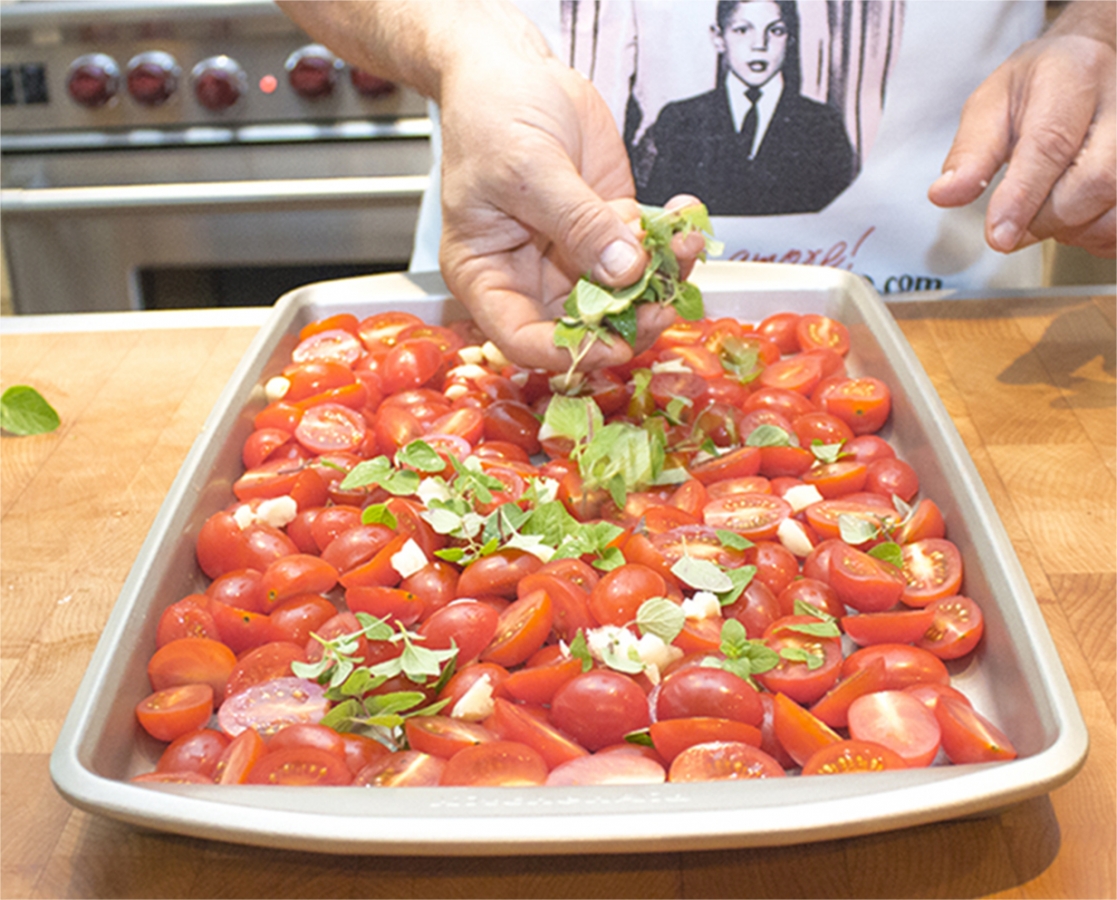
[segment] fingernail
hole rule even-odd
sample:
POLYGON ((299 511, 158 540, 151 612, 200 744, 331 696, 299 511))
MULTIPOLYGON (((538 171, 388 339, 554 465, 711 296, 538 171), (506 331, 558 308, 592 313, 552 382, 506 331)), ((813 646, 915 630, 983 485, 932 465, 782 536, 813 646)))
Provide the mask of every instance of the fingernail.
POLYGON ((600 263, 606 274, 611 277, 616 278, 628 273, 637 260, 639 255, 635 247, 622 240, 616 240, 607 246, 600 257, 600 263))
POLYGON ((1005 250, 1009 250, 1014 249, 1020 238, 1020 231, 1014 223, 1006 220, 999 223, 994 227, 991 233, 992 241, 997 248, 1005 250))
POLYGON ((955 175, 955 169, 949 169, 942 173, 933 184, 932 187, 939 187, 945 185, 951 181, 955 175))

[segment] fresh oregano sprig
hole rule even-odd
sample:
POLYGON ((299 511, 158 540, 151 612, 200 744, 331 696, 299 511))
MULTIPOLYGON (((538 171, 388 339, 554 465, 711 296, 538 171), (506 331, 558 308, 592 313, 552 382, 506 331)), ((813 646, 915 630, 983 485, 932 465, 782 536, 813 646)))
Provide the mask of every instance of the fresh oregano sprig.
POLYGON ((696 230, 704 235, 706 243, 700 258, 705 259, 708 253, 719 254, 723 246, 713 239, 710 219, 705 206, 698 204, 675 210, 645 206, 641 206, 641 227, 644 233, 642 244, 649 254, 649 262, 640 279, 625 288, 609 288, 584 277, 575 284, 564 305, 565 316, 556 323, 554 345, 570 351, 571 365, 559 383, 566 392, 577 384, 576 370, 596 341, 610 344, 615 336, 619 336, 631 345, 635 344, 637 332, 637 307, 645 302, 674 307, 681 317, 688 320, 700 320, 705 314, 700 290, 692 283, 681 278, 680 266, 671 245, 674 234, 688 235, 696 230))

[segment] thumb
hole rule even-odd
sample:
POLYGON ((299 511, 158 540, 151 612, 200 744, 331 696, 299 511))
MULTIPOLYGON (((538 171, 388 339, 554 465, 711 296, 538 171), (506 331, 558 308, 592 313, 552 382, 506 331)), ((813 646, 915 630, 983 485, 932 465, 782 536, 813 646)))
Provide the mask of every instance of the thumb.
POLYGON ((1010 126, 1008 87, 995 74, 966 101, 952 146, 943 164, 943 174, 929 187, 928 196, 933 204, 943 207, 955 207, 971 203, 980 196, 1009 156, 1012 138, 1010 126))

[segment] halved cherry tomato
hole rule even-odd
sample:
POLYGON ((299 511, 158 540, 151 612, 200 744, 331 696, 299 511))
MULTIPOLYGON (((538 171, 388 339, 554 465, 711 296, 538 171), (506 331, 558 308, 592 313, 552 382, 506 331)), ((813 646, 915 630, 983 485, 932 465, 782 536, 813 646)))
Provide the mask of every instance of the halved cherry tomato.
POLYGON ((406 720, 404 728, 411 749, 448 759, 465 748, 497 740, 496 736, 482 725, 439 715, 411 716, 406 720))
POLYGON ((716 529, 723 529, 735 532, 751 540, 767 540, 776 536, 781 522, 791 515, 791 507, 785 500, 770 494, 754 493, 734 494, 711 501, 702 511, 705 524, 716 529))
POLYGON ((859 435, 878 432, 888 419, 891 409, 891 391, 883 381, 870 377, 842 379, 828 392, 821 406, 826 411, 843 420, 851 428, 855 435, 859 435))
POLYGON ((907 768, 907 764, 899 754, 884 745, 862 740, 847 739, 822 748, 810 757, 802 767, 802 775, 845 774, 859 772, 873 772, 907 768))
POLYGON ((142 727, 156 739, 168 742, 199 729, 208 722, 213 712, 214 690, 210 684, 200 683, 187 683, 155 691, 136 706, 136 717, 142 727))
POLYGON ((460 751, 448 760, 440 783, 446 785, 481 786, 528 786, 545 784, 548 768, 542 757, 530 746, 510 741, 493 741, 476 744, 460 751))
POLYGON ((840 619, 842 629, 856 645, 863 646, 884 643, 915 643, 923 637, 932 624, 934 616, 930 609, 906 609, 844 616, 840 619))
POLYGON ((756 675, 757 680, 770 692, 784 694, 798 703, 810 704, 822 697, 838 679, 842 664, 840 638, 813 633, 824 626, 823 621, 812 616, 794 615, 776 620, 765 632, 764 642, 781 657, 776 667, 756 675))
POLYGON ((247 727, 233 738, 218 759, 214 772, 214 781, 219 784, 244 784, 253 766, 266 750, 265 741, 256 730, 247 727))
POLYGON ((796 323, 795 332, 798 347, 802 352, 820 348, 831 349, 842 355, 846 354, 850 347, 850 338, 848 330, 844 324, 827 316, 818 314, 803 314, 796 323))
POLYGON ((942 659, 957 659, 970 653, 980 641, 984 631, 984 619, 979 605, 971 598, 961 595, 954 595, 933 600, 925 609, 932 616, 932 621, 925 633, 917 642, 917 646, 930 652, 942 659))
POLYGON ((548 720, 542 708, 538 708, 544 715, 533 715, 526 705, 514 703, 500 697, 493 699, 493 713, 481 723, 504 740, 519 742, 531 747, 539 753, 545 761, 548 768, 552 769, 570 760, 588 755, 586 748, 566 734, 548 720))
POLYGON ((890 689, 900 689, 922 682, 935 682, 949 685, 950 677, 944 663, 929 651, 907 644, 878 644, 858 649, 845 658, 842 664, 841 677, 846 678, 865 666, 872 664, 873 660, 880 659, 885 665, 885 688, 890 689))
POLYGON ((319 723, 331 706, 319 684, 289 675, 253 685, 226 699, 218 709, 218 724, 223 732, 235 738, 247 729, 263 736, 270 736, 291 723, 319 723))
POLYGON ((208 684, 213 690, 214 702, 221 703, 226 682, 237 661, 233 651, 223 643, 205 638, 188 637, 172 641, 157 649, 149 661, 147 671, 153 690, 158 691, 187 684, 208 684))
POLYGON ((285 677, 293 674, 290 667, 292 662, 307 662, 308 658, 304 647, 291 642, 275 641, 257 646, 240 657, 231 672, 225 686, 224 695, 230 697, 253 685, 279 677, 285 677))
POLYGON ((374 760, 359 771, 352 781, 354 785, 370 787, 403 787, 418 786, 422 787, 439 785, 446 766, 446 761, 438 757, 412 750, 389 753, 374 760))
POLYGON ((848 712, 850 736, 855 739, 871 741, 886 746, 903 758, 908 767, 922 767, 930 765, 938 752, 941 741, 941 730, 934 713, 915 697, 900 690, 884 690, 865 695, 853 701, 848 712))
POLYGON ((368 430, 367 422, 359 411, 337 403, 323 403, 307 409, 295 430, 294 436, 305 448, 316 454, 336 452, 351 452, 357 450, 365 440, 368 430))
POLYGON ((641 755, 616 752, 600 752, 593 755, 574 759, 560 765, 549 772, 545 784, 549 786, 654 784, 666 781, 666 772, 660 763, 641 755))
POLYGON ((942 696, 934 707, 934 716, 941 730, 942 747, 948 759, 956 764, 1003 761, 1016 758, 1017 750, 1006 735, 984 716, 967 704, 949 696, 942 696))
POLYGON ((319 361, 336 362, 350 367, 366 352, 356 336, 343 328, 335 328, 317 332, 300 341, 292 352, 291 359, 296 363, 303 363, 311 361, 319 361))
POLYGON ((417 316, 403 312, 392 311, 375 314, 359 322, 358 333, 363 344, 370 352, 387 351, 396 344, 401 334, 410 328, 424 326, 423 321, 417 316))
POLYGON ((880 612, 891 608, 899 602, 904 590, 904 575, 895 565, 849 546, 841 545, 835 547, 830 559, 830 584, 841 601, 851 608, 863 613, 880 612))
POLYGON ((732 719, 704 716, 675 718, 652 722, 649 730, 655 748, 664 761, 670 763, 683 751, 696 744, 718 741, 730 741, 746 743, 759 747, 761 743, 761 733, 759 727, 732 719))
POLYGON ((779 777, 785 777, 786 773, 780 764, 771 756, 752 744, 735 741, 717 741, 694 745, 681 752, 672 762, 668 775, 668 782, 690 782, 755 779, 779 777))
POLYGON ((160 616, 156 634, 156 646, 160 647, 174 640, 187 637, 207 638, 219 641, 220 635, 212 615, 207 609, 208 603, 205 595, 190 595, 168 606, 160 616))
POLYGON ((954 543, 944 538, 930 538, 903 545, 903 574, 906 582, 901 598, 906 605, 914 607, 925 606, 935 600, 956 594, 961 586, 963 571, 961 555, 954 543))
POLYGON ((156 764, 155 772, 193 772, 205 776, 207 781, 212 783, 219 758, 230 742, 230 738, 219 731, 209 728, 200 728, 185 733, 174 739, 164 750, 156 764))
POLYGON ((337 786, 350 784, 354 777, 343 758, 316 747, 297 746, 278 749, 268 749, 255 763, 249 773, 245 783, 253 784, 294 786, 337 786))

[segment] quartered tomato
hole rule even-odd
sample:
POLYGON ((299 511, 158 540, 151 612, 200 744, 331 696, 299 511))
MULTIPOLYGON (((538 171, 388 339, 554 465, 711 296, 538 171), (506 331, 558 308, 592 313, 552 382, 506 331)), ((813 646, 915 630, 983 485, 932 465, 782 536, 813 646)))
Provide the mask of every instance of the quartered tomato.
POLYGON ((825 411, 844 421, 856 435, 874 433, 880 430, 888 418, 891 411, 891 391, 884 382, 872 377, 862 377, 842 380, 827 392, 825 399, 821 405, 825 411))
POLYGON ((900 690, 884 690, 865 695, 853 701, 848 712, 849 731, 852 738, 882 744, 897 753, 909 768, 929 766, 938 752, 941 742, 941 729, 934 713, 915 697, 900 690))
POLYGON ((1003 761, 1016 758, 1017 750, 1007 736, 984 716, 969 705, 954 698, 943 696, 934 706, 934 716, 940 728, 942 747, 947 757, 955 764, 1003 761))

